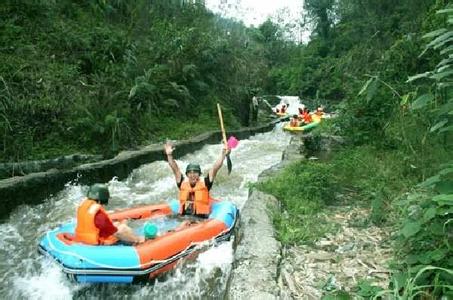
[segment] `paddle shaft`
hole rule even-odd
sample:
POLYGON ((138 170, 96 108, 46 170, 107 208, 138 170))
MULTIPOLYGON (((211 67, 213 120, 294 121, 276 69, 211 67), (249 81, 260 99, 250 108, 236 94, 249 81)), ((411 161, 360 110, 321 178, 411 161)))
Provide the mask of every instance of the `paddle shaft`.
POLYGON ((227 147, 227 143, 226 134, 223 121, 223 117, 221 108, 219 103, 217 103, 217 107, 220 123, 222 134, 222 136, 225 147, 227 147))
MULTIPOLYGON (((227 140, 226 138, 226 134, 223 121, 223 117, 220 105, 221 104, 217 103, 217 107, 219 116, 220 123, 222 134, 225 150, 228 150, 227 140)), ((229 153, 226 155, 227 163, 228 174, 230 174, 232 169, 232 163, 230 158, 229 153)))

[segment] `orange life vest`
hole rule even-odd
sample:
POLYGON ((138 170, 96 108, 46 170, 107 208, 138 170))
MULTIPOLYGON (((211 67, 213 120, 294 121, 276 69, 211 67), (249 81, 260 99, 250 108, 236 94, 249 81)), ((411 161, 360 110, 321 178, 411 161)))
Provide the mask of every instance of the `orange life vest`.
POLYGON ((99 236, 99 229, 95 225, 95 216, 99 210, 106 213, 103 207, 95 201, 90 199, 85 199, 78 208, 77 213, 77 225, 75 231, 75 240, 84 243, 94 245, 110 245, 115 243, 119 240, 112 235, 111 237, 105 238, 99 236))
POLYGON ((295 118, 291 119, 291 120, 289 124, 291 127, 298 127, 299 125, 299 124, 296 118, 295 118))
POLYGON ((305 112, 303 116, 304 122, 304 123, 308 123, 307 124, 312 122, 312 120, 313 122, 312 117, 309 113, 305 112))
POLYGON ((187 178, 181 183, 179 195, 180 207, 180 213, 183 213, 187 201, 190 201, 191 193, 193 194, 193 198, 194 212, 196 214, 201 214, 206 215, 211 212, 211 198, 208 189, 205 184, 203 177, 199 179, 194 187, 191 186, 187 178))

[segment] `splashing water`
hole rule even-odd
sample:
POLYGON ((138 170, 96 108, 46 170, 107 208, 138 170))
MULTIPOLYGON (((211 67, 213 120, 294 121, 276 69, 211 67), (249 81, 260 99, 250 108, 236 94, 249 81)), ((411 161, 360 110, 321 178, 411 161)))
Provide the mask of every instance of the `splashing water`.
MULTIPOLYGON (((58 299, 81 298, 122 298, 126 297, 167 299, 172 298, 220 298, 224 296, 226 284, 233 259, 233 248, 231 242, 226 242, 209 249, 196 257, 180 262, 177 268, 153 282, 141 285, 128 286, 122 285, 105 285, 97 286, 78 284, 69 281, 60 269, 47 258, 37 254, 37 246, 41 237, 48 231, 75 218, 76 209, 88 188, 71 183, 66 185, 65 189, 38 205, 22 205, 14 211, 6 222, 0 225, 0 252, 3 258, 0 262, 0 297, 4 299, 58 299)), ((229 177, 225 166, 218 173, 211 191, 213 198, 233 201, 241 209, 248 198, 248 184, 255 182, 262 171, 280 162, 282 153, 290 138, 277 126, 273 131, 256 135, 241 141, 231 154, 234 169, 229 177)), ((178 196, 174 177, 166 161, 157 161, 142 166, 134 170, 126 180, 120 181, 114 178, 108 183, 112 197, 107 208, 109 210, 146 204, 158 203, 178 196)), ((178 158, 177 163, 183 171, 189 162, 199 162, 205 175, 219 156, 223 146, 218 144, 205 146, 200 150, 178 158)))

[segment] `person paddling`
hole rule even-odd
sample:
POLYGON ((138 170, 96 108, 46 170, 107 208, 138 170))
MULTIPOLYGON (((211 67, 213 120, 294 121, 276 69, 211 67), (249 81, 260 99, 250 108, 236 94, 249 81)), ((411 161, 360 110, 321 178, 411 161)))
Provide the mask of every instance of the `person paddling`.
POLYGON ((95 245, 112 245, 119 241, 120 241, 130 244, 138 244, 144 242, 145 238, 141 236, 137 236, 129 226, 123 222, 112 222, 103 205, 107 205, 110 197, 109 191, 106 185, 97 183, 90 186, 86 199, 82 201, 77 210, 77 223, 75 231, 75 240, 86 244, 95 245))
POLYGON ((183 176, 178 165, 173 157, 174 146, 168 141, 164 146, 164 151, 167 156, 167 160, 170 167, 174 174, 179 191, 180 214, 185 215, 195 215, 201 217, 208 217, 211 211, 211 205, 212 199, 209 193, 217 173, 220 169, 226 156, 230 151, 225 144, 220 156, 213 166, 208 172, 206 177, 201 177, 202 172, 199 164, 193 163, 189 163, 186 168, 185 173, 186 177, 183 176))

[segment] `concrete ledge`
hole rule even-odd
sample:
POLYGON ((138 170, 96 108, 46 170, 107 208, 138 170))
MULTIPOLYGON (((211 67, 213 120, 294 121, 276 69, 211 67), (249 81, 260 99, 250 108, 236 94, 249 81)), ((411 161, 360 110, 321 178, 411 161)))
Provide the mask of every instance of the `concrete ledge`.
POLYGON ((274 236, 274 230, 270 216, 269 209, 277 209, 278 205, 277 199, 271 195, 265 194, 257 190, 252 189, 251 194, 242 210, 240 227, 238 236, 240 240, 235 252, 235 259, 233 269, 230 278, 228 296, 229 299, 254 299, 258 300, 269 299, 279 299, 280 294, 280 290, 277 283, 277 271, 281 258, 281 245, 276 240, 274 236))
MULTIPOLYGON (((165 159, 162 144, 153 144, 136 151, 125 151, 120 153, 115 157, 111 159, 82 165, 66 170, 58 170, 54 169, 44 172, 34 173, 19 177, 14 177, 2 180, 0 180, 0 191, 1 199, 0 220, 6 218, 13 209, 22 204, 37 204, 42 202, 46 197, 63 189, 65 184, 72 180, 76 180, 83 184, 90 184, 96 182, 106 182, 115 176, 121 179, 126 178, 132 170, 143 164, 165 159)), ((179 157, 199 149, 206 144, 215 144, 221 141, 221 131, 213 131, 192 138, 188 140, 179 141, 175 143, 176 149, 175 156, 179 157)), ((235 131, 229 131, 227 135, 234 135, 240 139, 244 139, 254 134, 269 131, 281 120, 277 119, 269 123, 261 126, 243 128, 235 131)))

